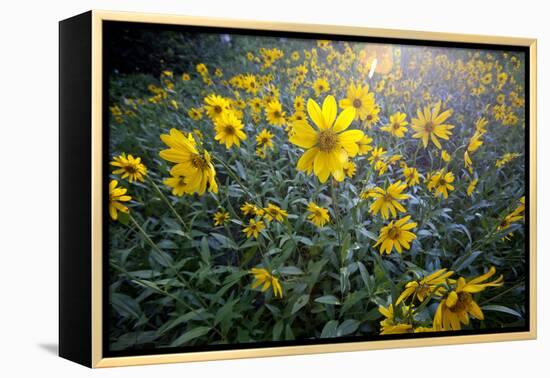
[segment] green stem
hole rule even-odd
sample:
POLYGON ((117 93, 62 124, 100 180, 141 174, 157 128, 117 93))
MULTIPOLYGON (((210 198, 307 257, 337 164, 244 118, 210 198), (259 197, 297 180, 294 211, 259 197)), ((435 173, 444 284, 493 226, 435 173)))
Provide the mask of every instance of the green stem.
MULTIPOLYGON (((185 230, 189 232, 191 231, 190 226, 186 224, 179 214, 170 202, 167 197, 163 194, 161 190, 155 182, 148 176, 146 176, 146 177, 148 181, 153 187, 159 196, 166 204, 171 211, 182 226, 184 231, 185 230)), ((184 234, 187 239, 191 240, 191 236, 190 238, 185 232, 184 234)))

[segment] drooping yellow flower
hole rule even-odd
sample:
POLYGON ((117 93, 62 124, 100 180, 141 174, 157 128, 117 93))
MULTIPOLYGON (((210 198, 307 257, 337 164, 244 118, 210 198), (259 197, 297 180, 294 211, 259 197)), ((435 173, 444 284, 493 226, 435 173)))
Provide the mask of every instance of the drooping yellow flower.
POLYGON ((118 180, 111 180, 109 187, 109 214, 113 220, 118 220, 118 211, 125 213, 128 213, 129 211, 128 207, 122 204, 121 202, 127 202, 131 200, 131 196, 126 195, 127 189, 122 187, 118 187, 118 180))
POLYGON ((281 103, 277 100, 273 100, 268 103, 265 110, 266 114, 266 121, 273 125, 278 126, 284 125, 286 121, 285 118, 285 113, 282 109, 281 103))
POLYGON ((274 146, 273 142, 272 140, 274 135, 266 129, 264 128, 256 137, 256 141, 259 146, 262 147, 269 148, 273 148, 274 146))
POLYGON ((478 183, 478 178, 471 180, 468 186, 467 191, 467 195, 471 197, 473 194, 473 193, 475 190, 478 183))
POLYGON ((214 214, 214 225, 216 226, 220 226, 224 224, 229 221, 230 217, 230 214, 227 212, 219 211, 214 214))
POLYGON ((258 237, 260 233, 265 227, 264 221, 260 220, 250 219, 249 222, 248 226, 243 229, 243 231, 249 239, 251 237, 258 238, 258 237))
POLYGON ((370 212, 374 215, 378 214, 379 211, 384 219, 388 219, 391 211, 393 217, 397 217, 397 211, 404 213, 406 212, 406 210, 399 201, 404 200, 409 198, 409 195, 401 193, 407 188, 407 184, 400 181, 398 181, 388 186, 386 190, 379 187, 375 187, 370 197, 375 198, 375 200, 370 207, 370 212))
POLYGON ((419 174, 417 169, 413 167, 405 167, 403 170, 403 175, 404 175, 407 186, 411 187, 416 185, 420 182, 419 178, 419 174))
POLYGON ((522 220, 524 218, 525 204, 525 197, 522 197, 519 202, 519 204, 513 211, 506 215, 497 228, 498 231, 503 231, 510 227, 512 224, 522 220))
POLYGON ((497 168, 501 168, 503 166, 507 164, 520 156, 522 156, 518 153, 505 153, 501 158, 496 161, 495 165, 497 168))
POLYGON ((355 83, 351 83, 347 91, 345 99, 340 100, 339 104, 341 108, 345 109, 352 106, 355 110, 355 119, 365 120, 366 117, 370 109, 375 106, 374 93, 370 92, 368 84, 363 86, 360 84, 356 86, 355 83))
POLYGON ((260 290, 265 293, 271 286, 275 297, 282 298, 283 296, 283 292, 282 287, 278 279, 265 269, 261 268, 253 268, 248 272, 254 276, 255 281, 252 286, 253 289, 262 286, 260 290))
POLYGON ((398 253, 402 253, 403 248, 409 250, 412 240, 416 239, 416 235, 408 230, 410 230, 417 226, 417 222, 412 222, 408 223, 411 217, 412 216, 405 216, 405 217, 396 221, 391 220, 388 225, 381 228, 377 242, 374 247, 380 246, 380 254, 385 253, 389 255, 392 251, 395 248, 398 253))
POLYGON ((422 112, 419 108, 417 111, 417 118, 412 118, 412 129, 417 132, 413 136, 413 138, 421 138, 425 149, 428 145, 429 141, 431 140, 437 148, 441 149, 442 147, 438 137, 447 141, 452 134, 451 130, 455 127, 451 125, 443 123, 452 115, 452 110, 450 109, 440 113, 441 105, 439 101, 431 111, 429 107, 424 107, 422 112))
POLYGON ((240 119, 238 119, 234 113, 230 111, 225 111, 222 115, 214 120, 216 134, 215 136, 215 140, 218 140, 220 144, 225 144, 226 148, 229 149, 234 145, 238 147, 240 146, 240 142, 247 139, 246 134, 242 130, 244 126, 240 119))
POLYGON ((469 325, 470 315, 479 320, 483 320, 484 316, 482 311, 471 295, 480 292, 484 290, 488 287, 498 287, 503 285, 503 275, 492 281, 488 282, 484 282, 496 273, 495 267, 491 267, 487 273, 471 279, 467 280, 462 276, 457 280, 454 288, 446 296, 442 298, 434 317, 433 326, 436 331, 461 330, 461 324, 469 325))
POLYGON ((230 108, 230 104, 228 100, 218 95, 212 94, 204 98, 206 112, 208 116, 213 120, 217 119, 219 117, 226 111, 230 108))
POLYGON ((442 160, 446 162, 450 162, 452 158, 451 159, 451 155, 445 150, 442 150, 441 152, 441 156, 442 160))
POLYGON ((330 90, 330 86, 328 82, 325 78, 317 78, 313 84, 313 88, 317 97, 318 97, 322 94, 329 91, 330 90))
POLYGON ((305 121, 293 124, 293 134, 289 137, 290 142, 306 150, 297 163, 297 169, 309 173, 313 172, 323 184, 331 174, 336 181, 342 181, 345 176, 343 168, 349 157, 357 155, 359 148, 357 143, 365 136, 361 130, 346 130, 352 122, 355 116, 353 107, 344 110, 337 116, 336 99, 332 96, 328 96, 324 100, 322 110, 317 103, 311 99, 308 100, 307 107, 309 116, 318 129, 312 127, 305 121))
POLYGON ((161 140, 170 148, 159 152, 160 157, 170 162, 177 163, 171 170, 172 177, 178 177, 183 176, 185 179, 185 188, 184 192, 190 194, 197 193, 201 196, 207 189, 212 192, 217 193, 218 189, 216 181, 216 171, 211 161, 211 157, 207 150, 198 151, 195 140, 192 134, 187 137, 182 133, 176 129, 172 128, 169 133, 161 135, 161 140))
POLYGON ((283 222, 286 217, 287 219, 288 215, 287 211, 286 211, 282 209, 278 206, 271 203, 269 203, 268 206, 263 209, 264 211, 264 218, 268 220, 268 221, 272 221, 274 219, 278 221, 279 222, 283 222))
POLYGON ((397 112, 390 116, 389 123, 379 129, 387 132, 396 137, 403 138, 408 130, 407 127, 408 123, 406 120, 406 114, 401 112, 397 112))
MULTIPOLYGON (((407 323, 398 321, 395 316, 394 311, 393 305, 391 304, 387 307, 379 306, 379 311, 385 318, 380 323, 381 328, 380 335, 397 334, 408 333, 412 331, 413 326, 407 323)), ((406 306, 402 306, 402 311, 405 316, 402 316, 405 318, 410 309, 406 306)))
POLYGON ((455 273, 452 271, 447 271, 447 269, 440 269, 419 280, 410 281, 405 285, 405 289, 398 298, 396 302, 396 305, 414 295, 419 302, 423 302, 428 296, 432 295, 441 296, 445 294, 446 290, 444 286, 441 286, 455 273))
POLYGON ((172 188, 172 194, 176 196, 182 196, 185 194, 188 187, 186 183, 185 178, 183 175, 171 175, 171 177, 164 180, 164 184, 172 188))
POLYGON ((143 182, 144 181, 144 177, 147 173, 147 169, 143 163, 141 163, 141 158, 139 157, 134 158, 132 155, 127 155, 124 153, 118 156, 113 158, 113 161, 109 164, 118 168, 113 171, 113 174, 120 174, 122 179, 128 178, 129 182, 132 182, 136 180, 143 182))
POLYGON ((442 195, 446 200, 448 197, 448 193, 456 188, 452 184, 455 178, 452 172, 446 172, 445 170, 441 170, 436 172, 431 175, 427 186, 429 191, 435 191, 435 195, 438 196, 442 195))
POLYGON ((328 209, 319 206, 313 202, 309 202, 307 209, 309 213, 308 218, 309 220, 319 227, 323 227, 327 222, 330 222, 330 218, 329 214, 328 209))

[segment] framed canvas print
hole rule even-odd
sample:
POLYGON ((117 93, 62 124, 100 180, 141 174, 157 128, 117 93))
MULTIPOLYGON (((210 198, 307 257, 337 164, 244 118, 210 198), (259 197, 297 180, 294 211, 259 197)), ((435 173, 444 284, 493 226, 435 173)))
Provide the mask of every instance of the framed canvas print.
POLYGON ((91 367, 113 366, 525 339, 536 338, 536 41, 531 39, 464 35, 333 26, 289 24, 93 11, 60 22, 60 356, 91 367))

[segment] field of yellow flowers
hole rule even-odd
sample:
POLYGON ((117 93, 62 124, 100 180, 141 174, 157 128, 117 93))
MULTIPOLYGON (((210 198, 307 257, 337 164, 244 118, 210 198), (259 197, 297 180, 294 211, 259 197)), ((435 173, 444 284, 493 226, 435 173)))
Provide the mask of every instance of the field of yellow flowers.
MULTIPOLYGON (((525 325, 525 62, 523 53, 499 51, 231 35, 225 37, 230 59, 216 59, 212 51, 191 54, 181 69, 164 69, 160 75, 111 76, 111 88, 122 94, 110 103, 109 242, 109 345, 113 351, 346 337, 383 338, 390 334, 402 334, 514 329, 525 325)), ((186 38, 200 40, 202 34, 187 34, 186 38)))

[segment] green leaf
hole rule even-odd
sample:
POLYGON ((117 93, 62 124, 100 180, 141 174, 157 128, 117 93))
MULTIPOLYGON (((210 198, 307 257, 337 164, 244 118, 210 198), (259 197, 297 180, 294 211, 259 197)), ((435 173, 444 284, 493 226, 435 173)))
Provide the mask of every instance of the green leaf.
POLYGON ((354 333, 358 328, 360 324, 360 322, 356 320, 352 319, 347 319, 349 320, 346 320, 341 324, 337 327, 336 334, 337 337, 348 335, 354 333))
POLYGON ((336 334, 338 325, 338 321, 334 320, 329 320, 325 325, 321 333, 321 338, 329 338, 336 337, 336 334))
POLYGON ((315 302, 325 304, 334 305, 338 305, 342 304, 340 302, 335 296, 331 295, 324 295, 326 296, 319 297, 314 300, 315 302))
POLYGON ((310 296, 307 294, 306 294, 299 297, 294 304, 292 308, 291 314, 294 314, 302 308, 308 303, 310 296))
POLYGON ((278 269, 279 273, 287 275, 301 275, 305 273, 300 269, 294 266, 286 266, 288 267, 283 267, 278 269))
POLYGON ((508 307, 500 305, 486 305, 480 308, 485 311, 496 311, 506 313, 515 316, 519 318, 523 318, 523 315, 516 311, 508 307))
POLYGON ((202 259, 204 263, 209 264, 211 256, 207 238, 203 237, 201 240, 200 248, 200 252, 201 258, 202 259))
POLYGON ((170 347, 177 347, 182 345, 196 338, 206 335, 212 328, 210 327, 199 326, 199 327, 194 328, 189 331, 184 333, 175 340, 170 344, 170 347))

